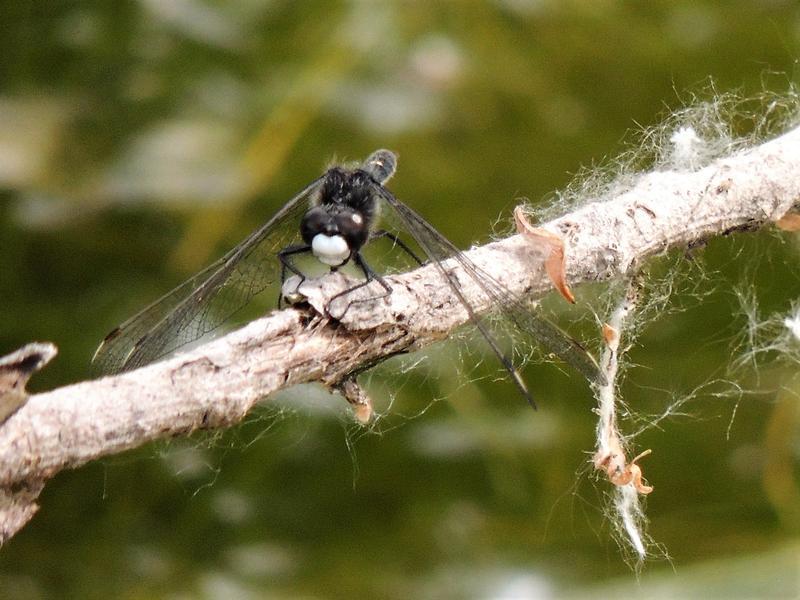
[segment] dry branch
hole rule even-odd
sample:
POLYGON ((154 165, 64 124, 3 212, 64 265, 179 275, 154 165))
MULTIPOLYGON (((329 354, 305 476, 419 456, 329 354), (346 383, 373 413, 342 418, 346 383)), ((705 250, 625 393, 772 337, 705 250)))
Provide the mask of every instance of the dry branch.
MULTIPOLYGON (((167 360, 125 374, 88 381, 33 395, 0 429, 0 530, 8 537, 26 521, 19 514, 33 515, 36 496, 44 482, 64 468, 74 468, 91 460, 142 445, 151 440, 188 434, 195 430, 225 427, 240 422, 254 404, 272 392, 300 383, 316 381, 333 388, 352 378, 354 374, 394 354, 415 350, 447 336, 450 331, 467 321, 467 314, 431 265, 388 279, 395 290, 386 300, 353 304, 339 324, 292 308, 275 312, 217 340, 167 360)), ((567 285, 618 278, 634 271, 650 256, 739 230, 754 230, 778 220, 800 204, 800 128, 753 149, 722 159, 701 170, 654 172, 643 176, 634 188, 608 201, 593 202, 541 226, 563 238, 567 247, 566 275, 567 285)), ((537 252, 519 236, 512 237, 470 250, 467 256, 514 292, 536 298, 551 289, 537 252)), ((313 306, 319 310, 329 298, 348 283, 333 275, 303 288, 313 306)), ((485 311, 487 300, 467 277, 459 277, 465 296, 485 311)), ((448 265, 458 277, 457 265, 448 265)))

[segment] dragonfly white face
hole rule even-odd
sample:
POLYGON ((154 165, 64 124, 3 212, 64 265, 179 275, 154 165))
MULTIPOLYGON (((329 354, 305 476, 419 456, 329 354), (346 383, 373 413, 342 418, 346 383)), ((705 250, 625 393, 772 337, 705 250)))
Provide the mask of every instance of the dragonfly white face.
POLYGON ((332 267, 339 267, 346 263, 350 257, 351 251, 346 240, 340 235, 336 235, 330 236, 323 233, 318 233, 313 237, 311 246, 314 256, 321 262, 332 267))

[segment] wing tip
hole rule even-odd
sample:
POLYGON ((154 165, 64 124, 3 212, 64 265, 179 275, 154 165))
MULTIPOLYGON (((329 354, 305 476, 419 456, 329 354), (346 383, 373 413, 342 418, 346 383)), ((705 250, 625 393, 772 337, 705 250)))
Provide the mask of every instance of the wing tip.
POLYGON ((538 406, 528 388, 526 384, 517 370, 511 363, 504 360, 504 364, 511 375, 516 386, 531 408, 536 411, 538 410, 538 406))

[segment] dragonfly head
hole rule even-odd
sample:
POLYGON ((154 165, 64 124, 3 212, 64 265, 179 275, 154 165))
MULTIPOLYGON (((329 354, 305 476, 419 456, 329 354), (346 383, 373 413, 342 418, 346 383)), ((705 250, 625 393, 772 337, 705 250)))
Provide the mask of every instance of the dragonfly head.
POLYGON ((301 223, 301 234, 304 242, 310 246, 315 257, 323 263, 332 267, 338 267, 344 265, 366 242, 369 236, 369 225, 363 214, 349 207, 340 205, 323 204, 312 208, 305 214, 301 223))

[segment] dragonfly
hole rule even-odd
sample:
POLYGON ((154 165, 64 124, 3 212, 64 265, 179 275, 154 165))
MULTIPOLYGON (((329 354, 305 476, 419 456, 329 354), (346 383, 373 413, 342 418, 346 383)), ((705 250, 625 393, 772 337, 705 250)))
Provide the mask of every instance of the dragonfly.
POLYGON ((222 257, 114 329, 105 337, 91 360, 101 374, 132 370, 158 360, 216 330, 257 295, 272 285, 284 282, 288 271, 305 279, 304 271, 295 264, 298 257, 307 254, 333 272, 349 264, 360 270, 363 280, 328 300, 328 306, 337 298, 374 282, 382 290, 375 298, 388 296, 392 291, 390 283, 369 265, 363 254, 364 248, 375 239, 387 238, 419 263, 423 262, 401 236, 378 226, 388 215, 397 226, 396 230, 409 236, 437 271, 466 311, 471 322, 478 330, 500 361, 521 394, 532 406, 536 406, 528 387, 513 362, 462 290, 455 275, 444 264, 453 259, 463 272, 474 281, 506 321, 522 333, 531 335, 550 351, 593 382, 602 382, 604 377, 594 359, 583 346, 550 321, 536 314, 524 301, 479 267, 421 216, 394 196, 385 185, 396 172, 397 156, 387 149, 374 151, 363 163, 353 168, 332 166, 288 201, 271 219, 222 257))

